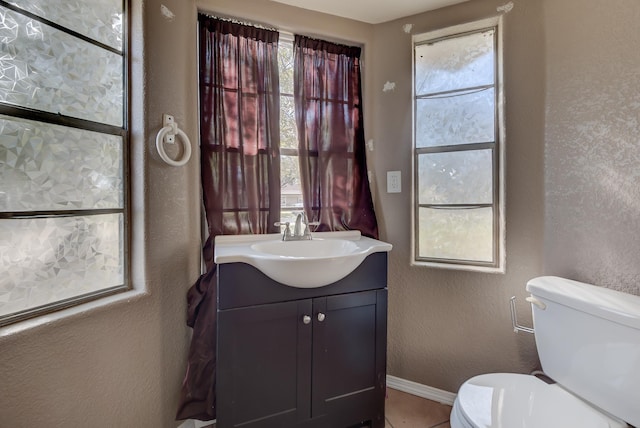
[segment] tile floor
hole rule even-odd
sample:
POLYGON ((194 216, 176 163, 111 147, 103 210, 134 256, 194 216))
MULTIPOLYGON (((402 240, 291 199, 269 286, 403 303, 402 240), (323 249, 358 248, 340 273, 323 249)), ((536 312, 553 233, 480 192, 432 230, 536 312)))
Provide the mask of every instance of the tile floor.
POLYGON ((386 422, 385 428, 450 428, 449 417, 451 410, 451 406, 445 405, 393 389, 387 387, 387 396, 385 412, 386 422))
MULTIPOLYGON (((451 410, 451 406, 445 405, 393 389, 387 387, 387 396, 385 412, 386 420, 385 428, 450 428, 449 417, 451 410)), ((215 425, 209 425, 203 428, 215 428, 215 425)))

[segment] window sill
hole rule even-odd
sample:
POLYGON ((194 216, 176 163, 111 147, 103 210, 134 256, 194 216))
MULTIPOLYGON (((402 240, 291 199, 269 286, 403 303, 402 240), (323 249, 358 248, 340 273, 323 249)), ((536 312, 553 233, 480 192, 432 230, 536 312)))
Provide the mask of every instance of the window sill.
POLYGON ((506 270, 504 264, 499 267, 489 267, 447 263, 429 262, 411 260, 411 266, 433 268, 460 271, 465 271, 482 273, 499 274, 505 274, 506 270))
POLYGON ((78 318, 85 317, 97 311, 108 310, 121 305, 138 301, 150 295, 146 289, 135 289, 119 293, 82 304, 39 316, 2 327, 0 327, 0 340, 7 337, 16 335, 25 334, 30 331, 74 320, 78 318))

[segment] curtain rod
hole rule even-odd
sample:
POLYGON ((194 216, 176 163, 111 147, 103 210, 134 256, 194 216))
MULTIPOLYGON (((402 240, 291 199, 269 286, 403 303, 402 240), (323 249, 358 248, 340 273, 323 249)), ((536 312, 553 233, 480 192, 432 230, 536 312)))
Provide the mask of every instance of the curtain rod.
MULTIPOLYGON (((200 11, 198 13, 207 17, 237 24, 256 27, 255 28, 278 32, 286 37, 283 38, 293 41, 295 34, 289 31, 279 29, 275 27, 269 26, 231 17, 226 17, 200 11)), ((309 39, 331 43, 351 48, 352 47, 357 47, 362 48, 362 44, 358 43, 349 44, 349 42, 328 40, 320 37, 301 35, 309 39)))
POLYGON ((279 31, 277 28, 268 26, 261 24, 256 23, 242 20, 236 18, 226 17, 200 12, 199 13, 211 18, 242 25, 255 27, 256 28, 272 31, 279 31))

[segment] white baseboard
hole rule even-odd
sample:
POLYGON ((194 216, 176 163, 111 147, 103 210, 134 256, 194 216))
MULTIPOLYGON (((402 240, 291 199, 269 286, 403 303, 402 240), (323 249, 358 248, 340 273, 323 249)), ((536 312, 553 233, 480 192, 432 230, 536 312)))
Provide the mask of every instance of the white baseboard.
POLYGON ((387 375, 387 387, 411 394, 447 405, 453 405, 453 404, 457 394, 407 380, 398 377, 387 375))

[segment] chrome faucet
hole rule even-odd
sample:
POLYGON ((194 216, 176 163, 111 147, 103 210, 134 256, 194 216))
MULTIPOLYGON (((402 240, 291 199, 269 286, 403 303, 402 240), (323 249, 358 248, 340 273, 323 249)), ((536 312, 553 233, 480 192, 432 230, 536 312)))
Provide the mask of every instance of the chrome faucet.
POLYGON ((316 225, 319 223, 308 223, 306 216, 303 211, 302 213, 297 214, 293 232, 291 232, 290 226, 290 222, 280 223, 276 223, 277 226, 281 225, 285 226, 282 237, 283 241, 310 240, 312 239, 310 228, 310 225, 316 225), (305 227, 303 232, 302 227, 303 223, 305 227))
POLYGON ((302 213, 297 214, 293 233, 286 238, 285 239, 283 235, 284 240, 310 240, 312 239, 309 227, 309 224, 306 218, 306 216, 303 211, 302 213), (303 223, 305 227, 304 232, 301 230, 303 223))
POLYGON ((294 229, 293 236, 296 237, 302 236, 301 231, 301 227, 303 216, 303 214, 302 213, 298 213, 296 218, 295 225, 294 229))

